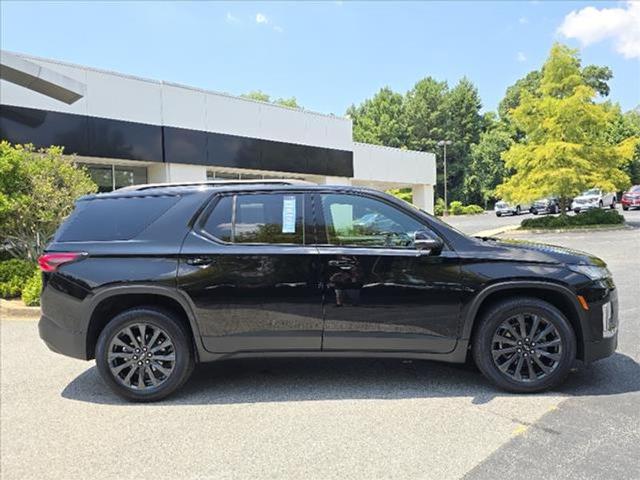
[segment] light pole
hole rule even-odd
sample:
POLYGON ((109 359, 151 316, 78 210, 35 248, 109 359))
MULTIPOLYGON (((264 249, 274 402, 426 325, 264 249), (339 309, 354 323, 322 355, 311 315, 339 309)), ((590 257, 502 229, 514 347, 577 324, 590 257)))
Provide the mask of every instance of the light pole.
POLYGON ((437 143, 438 146, 442 146, 444 155, 443 156, 443 162, 444 170, 443 174, 444 180, 444 216, 448 216, 448 209, 447 186, 447 158, 446 156, 447 146, 452 144, 452 140, 442 140, 437 143))

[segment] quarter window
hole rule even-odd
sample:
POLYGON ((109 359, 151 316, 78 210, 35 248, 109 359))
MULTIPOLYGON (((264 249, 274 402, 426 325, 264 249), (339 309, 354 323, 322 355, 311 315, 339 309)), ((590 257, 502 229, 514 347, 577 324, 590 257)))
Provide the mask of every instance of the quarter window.
POLYGON ((236 243, 281 244, 304 244, 303 196, 298 194, 249 194, 224 197, 218 202, 205 224, 204 230, 224 241, 236 243))
POLYGON ((426 227, 408 215, 385 203, 370 198, 352 195, 334 194, 325 194, 320 196, 322 211, 324 218, 328 243, 333 245, 348 246, 398 248, 413 247, 415 231, 426 231, 426 227))

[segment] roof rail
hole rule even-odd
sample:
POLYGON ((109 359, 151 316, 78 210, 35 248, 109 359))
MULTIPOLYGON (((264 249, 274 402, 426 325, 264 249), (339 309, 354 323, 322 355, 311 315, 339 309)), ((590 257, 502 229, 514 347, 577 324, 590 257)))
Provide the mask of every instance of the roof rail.
POLYGON ((127 186, 116 190, 120 192, 125 191, 140 191, 157 188, 185 187, 198 186, 211 186, 248 185, 258 185, 262 184, 275 185, 316 185, 312 182, 295 179, 257 179, 253 180, 216 180, 197 182, 176 182, 158 183, 142 184, 127 186))

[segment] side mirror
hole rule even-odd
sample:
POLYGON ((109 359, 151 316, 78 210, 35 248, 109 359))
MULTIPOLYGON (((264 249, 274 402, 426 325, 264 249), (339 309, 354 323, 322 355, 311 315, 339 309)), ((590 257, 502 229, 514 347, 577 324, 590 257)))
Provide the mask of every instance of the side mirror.
POLYGON ((416 249, 423 253, 427 255, 439 255, 443 248, 443 244, 442 240, 438 238, 434 238, 429 232, 423 231, 417 231, 414 236, 414 245, 416 249))

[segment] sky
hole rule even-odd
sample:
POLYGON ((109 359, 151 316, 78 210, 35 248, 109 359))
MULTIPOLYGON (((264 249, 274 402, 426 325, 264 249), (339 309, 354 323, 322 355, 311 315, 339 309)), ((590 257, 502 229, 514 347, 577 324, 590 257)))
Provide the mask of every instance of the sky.
POLYGON ((307 110, 342 115, 351 104, 358 104, 385 86, 403 93, 427 75, 453 85, 466 75, 478 88, 485 111, 495 110, 507 87, 533 69, 540 68, 554 42, 559 41, 579 49, 584 64, 608 65, 614 71, 610 98, 627 110, 640 105, 640 2, 552 2, 530 1, 508 2, 336 2, 150 2, 21 2, 1 0, 0 45, 3 49, 237 95, 258 89, 276 98, 293 96, 307 110))

